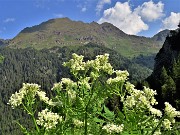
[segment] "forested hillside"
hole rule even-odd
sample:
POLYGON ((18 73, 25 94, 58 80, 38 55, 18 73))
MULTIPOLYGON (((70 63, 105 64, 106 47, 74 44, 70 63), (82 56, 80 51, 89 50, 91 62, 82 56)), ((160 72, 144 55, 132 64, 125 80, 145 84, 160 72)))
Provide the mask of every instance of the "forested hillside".
MULTIPOLYGON (((49 97, 51 94, 50 88, 52 87, 53 83, 58 82, 63 77, 67 77, 69 76, 67 68, 62 67, 62 63, 70 59, 73 52, 84 55, 86 60, 94 58, 98 54, 110 53, 110 61, 115 68, 116 69, 127 69, 132 76, 130 76, 130 81, 134 82, 145 79, 149 75, 150 75, 152 70, 142 65, 146 64, 139 62, 142 60, 137 60, 138 64, 134 62, 129 60, 110 49, 100 46, 93 44, 89 44, 82 47, 77 48, 69 47, 61 47, 63 48, 56 47, 49 49, 44 49, 40 51, 30 48, 23 49, 19 49, 1 48, 0 51, 1 56, 0 71, 0 107, 0 134, 4 135, 9 135, 20 134, 19 128, 15 122, 14 119, 21 117, 24 113, 18 110, 12 110, 10 106, 7 105, 7 103, 11 94, 18 90, 22 87, 22 83, 28 82, 31 83, 36 83, 40 85, 48 94, 49 97)), ((26 125, 32 125, 27 119, 18 119, 26 125)))
MULTIPOLYGON (((167 37, 165 42, 163 46, 160 50, 155 59, 155 64, 153 72, 151 76, 147 79, 149 83, 152 88, 158 90, 159 96, 158 98, 161 99, 161 103, 165 101, 165 100, 173 104, 176 108, 180 109, 180 29, 173 31, 171 31, 169 36, 167 37)), ((162 108, 162 104, 160 104, 161 106, 162 108)))

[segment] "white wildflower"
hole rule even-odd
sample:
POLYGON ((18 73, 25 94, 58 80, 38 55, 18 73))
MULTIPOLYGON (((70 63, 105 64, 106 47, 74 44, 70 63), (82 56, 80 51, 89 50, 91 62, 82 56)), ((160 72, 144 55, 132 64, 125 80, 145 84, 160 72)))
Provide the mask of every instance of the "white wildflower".
POLYGON ((128 92, 128 93, 132 93, 135 89, 135 86, 129 82, 128 81, 125 85, 126 89, 128 92))
POLYGON ((134 100, 134 96, 127 96, 125 101, 124 104, 126 107, 132 108, 136 103, 135 98, 134 100))
POLYGON ((20 92, 15 92, 15 94, 12 94, 8 103, 9 104, 13 107, 11 108, 14 108, 21 105, 23 100, 26 95, 31 96, 29 97, 34 98, 37 93, 37 91, 41 90, 40 89, 40 86, 37 84, 23 83, 23 87, 18 91, 20 92))
POLYGON ((159 129, 155 131, 153 135, 161 135, 161 133, 160 129, 159 129))
POLYGON ((83 124, 85 124, 81 121, 77 119, 74 119, 73 122, 76 127, 83 127, 83 124))
POLYGON ((115 133, 119 133, 123 131, 124 125, 123 124, 119 125, 112 124, 108 124, 104 126, 103 127, 102 129, 106 130, 107 133, 111 134, 115 133))
POLYGON ((117 73, 116 74, 116 77, 114 78, 109 78, 106 82, 108 83, 106 84, 111 84, 119 82, 125 82, 125 79, 126 81, 129 74, 126 70, 124 71, 118 70, 113 72, 117 73))
POLYGON ((21 92, 17 93, 19 92, 15 92, 15 94, 12 94, 11 98, 10 96, 10 99, 8 103, 9 104, 11 105, 13 109, 16 107, 21 105, 22 103, 22 101, 24 97, 24 93, 21 92))
POLYGON ((71 79, 67 78, 62 78, 61 81, 62 83, 67 85, 67 88, 72 88, 77 86, 77 83, 73 82, 71 79))
POLYGON ((90 89, 91 87, 89 83, 90 77, 88 77, 81 79, 78 83, 78 84, 86 89, 90 89))
POLYGON ((171 106, 168 102, 165 102, 165 113, 169 118, 173 118, 178 117, 180 112, 179 111, 175 111, 177 110, 171 106))
POLYGON ((171 128, 171 123, 168 119, 164 119, 163 123, 163 127, 168 130, 171 130, 172 126, 171 128))
POLYGON ((155 108, 151 107, 150 107, 149 111, 152 112, 150 113, 159 117, 162 117, 162 112, 159 110, 155 108))
POLYGON ((151 89, 144 86, 144 90, 143 90, 147 96, 151 97, 155 95, 157 95, 157 94, 156 90, 151 89))
POLYGON ((72 54, 72 59, 68 61, 70 62, 64 62, 63 65, 69 67, 72 73, 78 74, 76 73, 80 70, 85 70, 85 64, 87 63, 83 62, 83 57, 85 56, 75 54, 75 53, 72 54))
POLYGON ((68 90, 67 92, 70 99, 74 100, 76 97, 76 92, 73 90, 68 90))
POLYGON ((58 82, 60 83, 54 83, 53 88, 50 89, 52 90, 60 90, 64 87, 62 87, 62 82, 58 82))
POLYGON ((56 113, 51 112, 47 109, 43 110, 41 111, 43 112, 39 112, 38 115, 38 120, 36 120, 37 124, 43 127, 47 130, 54 128, 55 128, 58 123, 62 121, 62 117, 60 116, 56 113))
POLYGON ((117 76, 117 77, 121 77, 123 81, 124 80, 127 80, 127 78, 129 75, 128 71, 126 70, 122 71, 120 70, 116 70, 115 72, 117 76))
POLYGON ((46 93, 43 91, 37 91, 37 95, 39 96, 40 100, 46 102, 44 103, 48 103, 49 99, 50 98, 46 97, 46 93))

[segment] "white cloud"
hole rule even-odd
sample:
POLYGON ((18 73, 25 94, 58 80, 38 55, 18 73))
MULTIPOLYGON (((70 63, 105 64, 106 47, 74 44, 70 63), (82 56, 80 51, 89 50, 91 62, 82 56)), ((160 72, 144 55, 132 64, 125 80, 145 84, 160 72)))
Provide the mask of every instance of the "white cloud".
POLYGON ((84 6, 81 10, 82 12, 86 12, 87 10, 86 6, 85 8, 84 6))
POLYGON ((163 9, 164 11, 164 5, 160 0, 156 5, 152 0, 148 2, 144 2, 141 6, 138 6, 135 10, 135 12, 141 16, 143 20, 145 20, 151 22, 156 20, 159 19, 164 16, 163 9))
POLYGON ((128 34, 136 34, 143 30, 148 30, 148 25, 144 23, 140 16, 135 12, 133 12, 129 4, 129 2, 121 3, 122 2, 117 2, 114 7, 108 9, 104 11, 103 16, 99 19, 98 23, 108 22, 111 23, 128 34))
POLYGON ((62 18, 63 16, 63 14, 59 13, 58 14, 54 14, 54 16, 58 18, 62 18))
POLYGON ((166 29, 172 30, 177 29, 178 25, 180 21, 180 13, 177 13, 171 12, 170 16, 166 18, 163 20, 162 21, 163 25, 161 30, 166 29))
POLYGON ((103 8, 105 4, 111 4, 111 0, 99 0, 97 5, 96 8, 96 13, 99 14, 103 8))
POLYGON ((6 19, 2 21, 5 23, 14 22, 15 20, 15 18, 6 18, 6 19))

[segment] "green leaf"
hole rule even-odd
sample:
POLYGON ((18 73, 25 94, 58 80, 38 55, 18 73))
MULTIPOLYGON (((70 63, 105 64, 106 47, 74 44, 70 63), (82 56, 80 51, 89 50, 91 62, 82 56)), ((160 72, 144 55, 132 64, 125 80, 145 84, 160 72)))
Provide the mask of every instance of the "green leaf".
POLYGON ((103 124, 105 121, 96 117, 93 119, 96 123, 98 123, 103 124))
POLYGON ((115 116, 114 113, 115 112, 110 111, 104 104, 104 109, 105 113, 103 114, 105 118, 110 119, 108 120, 113 120, 115 116))

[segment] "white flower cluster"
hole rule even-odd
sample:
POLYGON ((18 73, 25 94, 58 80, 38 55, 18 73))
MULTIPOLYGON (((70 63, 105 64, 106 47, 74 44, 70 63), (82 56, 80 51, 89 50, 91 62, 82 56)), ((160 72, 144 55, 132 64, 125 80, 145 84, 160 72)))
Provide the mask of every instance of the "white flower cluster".
POLYGON ((37 84, 31 83, 33 84, 27 83, 23 83, 23 87, 18 91, 20 92, 14 92, 16 93, 11 95, 13 96, 11 96, 9 101, 8 104, 10 104, 12 107, 13 108, 20 106, 23 102, 23 98, 24 99, 28 97, 32 97, 30 98, 35 99, 35 96, 38 95, 41 101, 42 101, 50 105, 53 105, 53 103, 51 99, 50 101, 48 97, 46 97, 46 93, 45 92, 40 90, 40 86, 37 84))
POLYGON ((159 129, 155 131, 153 135, 161 135, 162 134, 160 130, 161 129, 159 129))
POLYGON ((82 79, 81 79, 78 83, 80 87, 84 87, 86 89, 90 89, 91 87, 89 83, 90 77, 86 77, 82 79))
POLYGON ((165 102, 165 111, 164 109, 165 114, 167 117, 167 119, 164 119, 163 124, 164 128, 168 130, 171 130, 172 126, 171 128, 172 123, 175 123, 175 117, 180 117, 180 111, 176 111, 176 109, 171 106, 168 102, 165 102))
POLYGON ((121 133, 123 131, 124 125, 123 124, 119 125, 111 124, 107 124, 104 126, 103 127, 102 129, 107 131, 106 132, 110 134, 117 133, 121 133))
POLYGON ((110 63, 108 63, 109 58, 109 54, 105 53, 107 54, 101 55, 96 56, 96 59, 92 61, 92 63, 91 67, 93 67, 98 71, 102 70, 103 71, 109 74, 112 74, 113 73, 113 69, 110 63))
POLYGON ((61 81, 61 83, 66 85, 66 89, 67 91, 77 87, 77 83, 72 81, 71 79, 67 78, 62 78, 61 81))
POLYGON ((116 77, 114 78, 110 78, 107 80, 107 84, 111 84, 119 82, 125 82, 127 79, 129 75, 130 74, 126 71, 128 70, 123 71, 119 70, 113 72, 116 73, 116 77))
POLYGON ((162 117, 162 113, 161 111, 157 109, 152 107, 154 105, 158 104, 158 103, 154 97, 157 94, 156 91, 153 90, 145 87, 144 88, 142 91, 140 90, 135 89, 134 85, 128 82, 125 86, 126 86, 126 89, 129 95, 126 98, 124 104, 127 108, 131 108, 129 109, 136 107, 134 108, 141 109, 148 109, 151 114, 159 117, 162 117))
POLYGON ((81 121, 77 119, 74 119, 73 122, 76 127, 83 127, 83 124, 85 124, 81 121))
POLYGON ((159 110, 155 108, 151 107, 150 106, 149 110, 151 113, 152 114, 159 117, 162 117, 162 112, 159 110))
POLYGON ((76 92, 73 90, 69 90, 67 91, 68 93, 68 97, 73 100, 76 98, 76 92))
POLYGON ((164 129, 171 130, 172 129, 171 125, 173 125, 170 123, 172 122, 167 119, 164 119, 163 121, 163 125, 164 129))
POLYGON ((165 102, 165 114, 170 118, 180 117, 180 111, 176 111, 176 109, 171 106, 168 102, 165 102))
POLYGON ((33 97, 31 98, 35 97, 35 96, 37 92, 38 91, 40 90, 40 86, 36 84, 24 83, 23 82, 23 87, 18 91, 20 92, 15 92, 15 94, 12 94, 8 103, 9 104, 13 107, 11 108, 14 108, 21 105, 25 96, 27 95, 33 97))
POLYGON ((55 128, 58 123, 62 121, 62 116, 60 116, 56 113, 51 112, 47 109, 43 110, 41 111, 43 112, 39 112, 38 115, 38 120, 36 120, 37 124, 43 127, 47 130, 54 128, 55 128))
POLYGON ((48 103, 49 102, 49 98, 46 96, 46 92, 42 91, 37 91, 37 95, 39 96, 40 100, 46 102, 44 103, 48 103))
POLYGON ((96 59, 94 60, 89 60, 91 61, 88 60, 87 62, 83 62, 83 57, 82 55, 78 55, 74 53, 73 55, 72 53, 72 59, 68 62, 64 62, 64 64, 62 65, 69 67, 71 71, 74 75, 77 75, 80 70, 84 70, 89 71, 87 70, 92 69, 94 70, 91 74, 92 77, 98 77, 97 73, 100 71, 103 71, 109 74, 112 74, 113 73, 113 69, 110 63, 108 63, 109 55, 109 54, 100 55, 96 56, 96 59))
POLYGON ((83 60, 84 56, 75 54, 74 52, 72 55, 72 59, 68 62, 64 62, 63 65, 69 67, 70 68, 72 73, 77 74, 78 71, 81 70, 85 70, 85 62, 83 62, 83 60))
POLYGON ((53 90, 56 91, 54 90, 60 91, 63 87, 62 86, 62 82, 58 82, 60 83, 54 83, 53 87, 50 89, 53 90))

